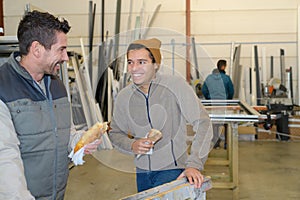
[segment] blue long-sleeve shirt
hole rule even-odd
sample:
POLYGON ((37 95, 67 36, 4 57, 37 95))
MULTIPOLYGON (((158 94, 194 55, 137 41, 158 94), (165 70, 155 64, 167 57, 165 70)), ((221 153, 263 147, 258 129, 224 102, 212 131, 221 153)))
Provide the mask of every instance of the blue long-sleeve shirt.
POLYGON ((214 69, 212 73, 213 74, 208 75, 202 87, 202 92, 206 100, 207 99, 232 99, 234 94, 234 89, 233 84, 230 77, 223 72, 218 70, 219 69, 214 69))

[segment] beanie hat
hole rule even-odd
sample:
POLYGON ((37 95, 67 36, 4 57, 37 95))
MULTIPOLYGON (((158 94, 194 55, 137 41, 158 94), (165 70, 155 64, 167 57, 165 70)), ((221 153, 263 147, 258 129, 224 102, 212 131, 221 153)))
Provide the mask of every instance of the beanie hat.
POLYGON ((139 44, 144 46, 149 49, 154 58, 156 63, 160 65, 161 63, 161 52, 160 54, 161 41, 155 38, 151 38, 153 39, 143 40, 137 40, 132 43, 133 44, 139 44))

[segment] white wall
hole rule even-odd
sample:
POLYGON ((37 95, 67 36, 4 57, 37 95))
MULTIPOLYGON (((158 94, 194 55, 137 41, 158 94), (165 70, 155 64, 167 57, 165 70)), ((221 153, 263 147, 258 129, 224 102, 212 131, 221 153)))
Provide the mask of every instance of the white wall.
MULTIPOLYGON (((300 0, 245 0, 241 1, 237 0, 191 0, 191 33, 195 38, 197 45, 198 60, 203 78, 211 71, 218 59, 223 58, 230 60, 231 46, 231 42, 242 45, 241 56, 241 64, 245 67, 249 67, 252 65, 251 58, 251 49, 254 45, 258 45, 259 49, 266 47, 267 63, 268 67, 270 63, 270 56, 274 56, 275 76, 280 77, 279 64, 280 48, 285 50, 285 56, 286 68, 293 66, 294 82, 294 86, 298 88, 297 81, 297 47, 296 43, 297 35, 297 8, 300 0)), ((185 57, 184 34, 185 36, 185 0, 132 0, 132 20, 130 25, 130 29, 134 29, 136 16, 140 15, 142 10, 142 26, 145 26, 149 21, 157 5, 161 4, 161 7, 153 26, 161 29, 156 29, 149 35, 158 37, 162 39, 163 43, 165 62, 168 67, 172 65, 172 58, 170 42, 173 37, 176 41, 176 52, 181 55, 176 57, 175 67, 178 72, 185 76, 185 62, 178 57, 185 57)), ((86 45, 88 40, 88 16, 89 0, 53 0, 49 1, 35 0, 4 0, 4 26, 6 35, 15 35, 18 23, 23 13, 24 9, 26 3, 30 3, 42 9, 64 17, 69 20, 72 27, 69 37, 69 49, 79 51, 79 38, 83 38, 86 45)), ((114 36, 115 26, 115 20, 116 0, 105 0, 105 31, 109 31, 109 37, 114 36)), ((121 32, 127 31, 128 27, 130 4, 131 0, 122 0, 121 28, 121 32)), ((97 4, 95 34, 95 44, 99 43, 100 39, 101 0, 93 1, 97 4)), ((297 91, 294 91, 294 95, 298 96, 297 91)))

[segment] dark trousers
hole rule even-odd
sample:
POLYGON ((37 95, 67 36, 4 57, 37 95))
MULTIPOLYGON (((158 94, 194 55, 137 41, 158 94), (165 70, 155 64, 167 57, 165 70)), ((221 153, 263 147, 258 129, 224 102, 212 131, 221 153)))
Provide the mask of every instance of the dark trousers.
POLYGON ((213 124, 213 139, 212 139, 214 146, 214 148, 216 148, 220 147, 220 143, 221 141, 220 136, 220 132, 219 130, 221 126, 224 126, 224 138, 225 136, 224 145, 224 149, 228 148, 227 147, 227 134, 228 124, 226 123, 224 124, 213 124))
POLYGON ((179 175, 185 170, 183 169, 174 169, 170 170, 154 171, 150 171, 144 170, 137 168, 136 173, 136 179, 138 192, 139 192, 150 189, 163 184, 176 180, 179 175))

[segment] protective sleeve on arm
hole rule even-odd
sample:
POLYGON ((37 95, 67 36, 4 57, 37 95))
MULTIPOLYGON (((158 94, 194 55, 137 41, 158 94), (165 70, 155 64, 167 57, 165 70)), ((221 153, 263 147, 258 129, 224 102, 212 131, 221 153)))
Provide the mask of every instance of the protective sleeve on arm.
POLYGON ((181 92, 177 94, 178 96, 182 113, 189 124, 193 125, 193 130, 195 133, 191 148, 191 152, 186 163, 186 167, 192 167, 197 169, 202 170, 205 162, 207 158, 209 152, 211 148, 211 142, 213 134, 211 121, 209 116, 203 105, 201 103, 199 99, 196 95, 191 86, 186 83, 178 84, 175 87, 182 86, 182 88, 176 90, 181 92))
POLYGON ((193 128, 193 130, 195 133, 194 139, 191 148, 191 152, 186 164, 187 167, 191 167, 196 168, 200 170, 204 170, 204 165, 207 159, 209 153, 211 149, 212 144, 211 144, 213 132, 212 134, 212 127, 211 123, 209 119, 205 117, 202 117, 202 119, 194 121, 192 124, 193 128))
POLYGON ((20 153, 19 146, 20 143, 17 137, 10 113, 6 105, 0 100, 0 199, 14 199, 31 200, 35 199, 27 188, 27 185, 24 173, 24 169, 23 164, 20 153))
POLYGON ((233 99, 234 93, 234 87, 232 82, 229 76, 228 85, 228 99, 233 99))
POLYGON ((206 99, 210 99, 209 91, 207 85, 205 81, 202 87, 202 93, 205 98, 206 99))
POLYGON ((132 143, 136 140, 128 138, 128 133, 129 129, 127 124, 128 116, 124 111, 124 106, 126 106, 122 104, 125 103, 120 100, 123 98, 119 95, 116 100, 114 108, 113 118, 111 124, 111 129, 109 133, 109 137, 114 147, 115 148, 120 151, 124 153, 133 155, 132 148, 131 150, 132 143))
POLYGON ((70 139, 68 147, 68 151, 71 152, 72 150, 73 149, 74 149, 77 143, 80 139, 85 131, 86 130, 81 129, 83 130, 76 130, 76 128, 73 122, 71 121, 70 135, 70 139))

